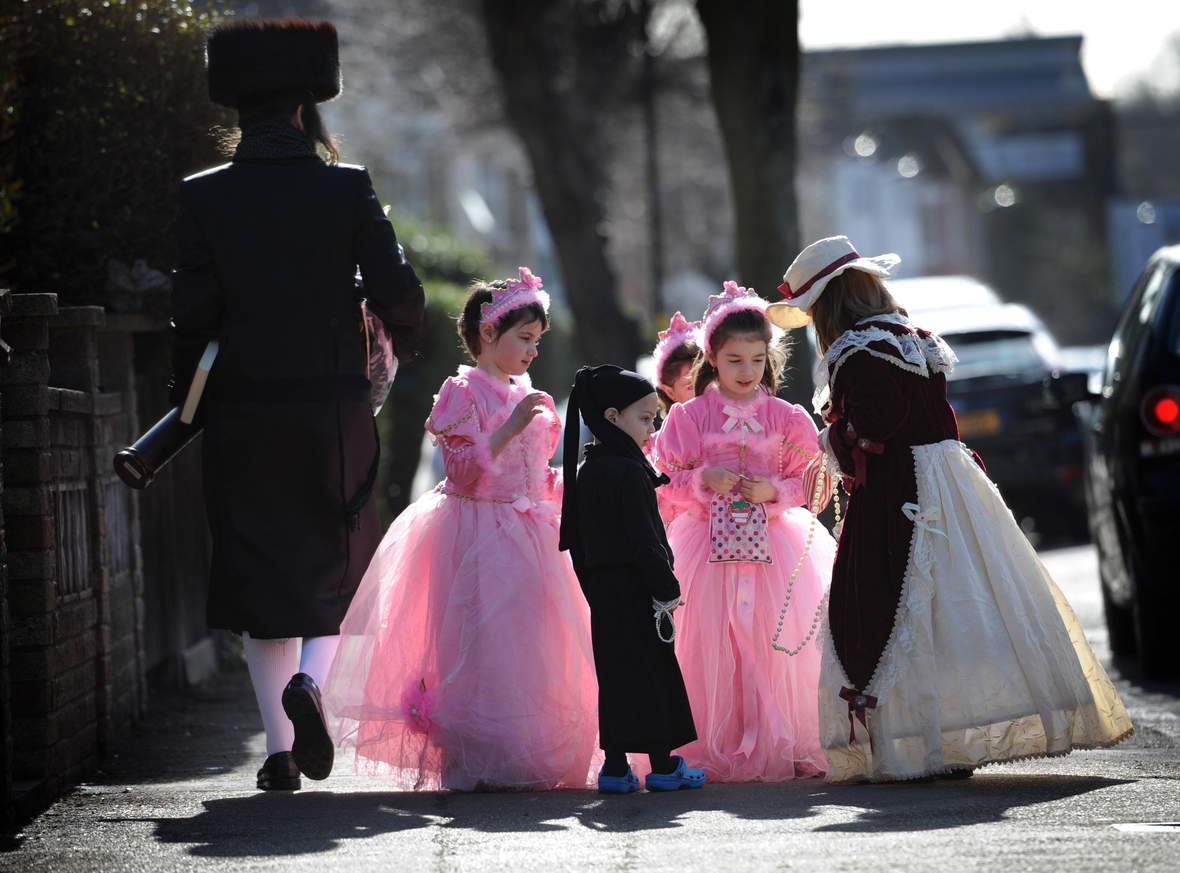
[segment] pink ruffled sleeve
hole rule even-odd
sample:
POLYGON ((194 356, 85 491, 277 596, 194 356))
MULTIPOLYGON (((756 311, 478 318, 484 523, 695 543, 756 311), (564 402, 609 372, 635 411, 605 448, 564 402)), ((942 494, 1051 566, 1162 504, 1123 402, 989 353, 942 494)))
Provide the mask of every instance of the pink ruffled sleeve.
POLYGON ((442 450, 447 479, 459 488, 470 489, 484 475, 498 468, 490 453, 490 435, 482 432, 476 406, 467 385, 451 377, 443 385, 425 427, 435 438, 442 450))
POLYGON ((775 500, 764 504, 769 514, 776 515, 795 507, 803 506, 807 501, 804 482, 811 460, 819 456, 820 451, 817 438, 818 432, 812 417, 801 407, 791 405, 785 421, 776 429, 779 433, 777 448, 777 470, 769 477, 778 492, 775 500))
POLYGON ((657 436, 657 442, 653 453, 658 469, 668 475, 671 482, 660 487, 657 491, 665 501, 669 501, 677 508, 695 509, 699 514, 706 512, 711 500, 711 492, 705 487, 702 477, 704 469, 701 465, 703 446, 699 430, 696 423, 679 403, 671 408, 669 415, 657 436))

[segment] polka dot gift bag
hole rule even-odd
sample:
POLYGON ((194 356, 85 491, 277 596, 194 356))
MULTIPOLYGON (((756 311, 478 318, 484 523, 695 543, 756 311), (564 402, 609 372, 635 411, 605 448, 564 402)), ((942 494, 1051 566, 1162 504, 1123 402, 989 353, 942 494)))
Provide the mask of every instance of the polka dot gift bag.
POLYGON ((710 506, 710 533, 711 539, 709 563, 750 562, 773 564, 767 533, 767 515, 763 505, 747 502, 737 490, 728 494, 713 494, 710 506))

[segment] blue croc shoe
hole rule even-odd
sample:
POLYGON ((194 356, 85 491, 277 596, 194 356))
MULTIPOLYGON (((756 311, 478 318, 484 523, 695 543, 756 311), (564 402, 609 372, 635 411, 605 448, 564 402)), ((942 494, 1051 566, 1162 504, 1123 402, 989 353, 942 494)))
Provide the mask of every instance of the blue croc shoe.
POLYGON ((627 774, 621 777, 607 776, 600 771, 597 784, 599 793, 610 793, 625 794, 640 791, 640 780, 628 766, 627 774))
POLYGON ((646 788, 650 791, 672 791, 684 788, 696 788, 703 787, 706 783, 706 778, 702 769, 688 767, 682 755, 675 758, 678 763, 676 770, 670 774, 664 774, 650 773, 646 779, 646 788))

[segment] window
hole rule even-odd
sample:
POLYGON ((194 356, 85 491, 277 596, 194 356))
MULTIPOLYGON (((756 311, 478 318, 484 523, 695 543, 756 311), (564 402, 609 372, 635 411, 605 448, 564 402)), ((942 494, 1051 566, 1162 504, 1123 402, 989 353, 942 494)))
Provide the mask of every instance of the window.
POLYGON ((1018 331, 982 331, 974 333, 946 334, 942 337, 952 348, 959 360, 948 380, 958 380, 991 376, 1014 376, 1046 369, 1046 362, 1032 333, 1018 331))
POLYGON ((1163 282, 1163 264, 1153 264, 1142 274, 1119 317, 1108 351, 1103 381, 1103 396, 1109 396, 1113 393, 1115 383, 1120 380, 1126 361, 1133 357, 1142 337, 1146 332, 1145 323, 1150 314, 1163 282))
POLYGON ((1180 269, 1173 269, 1167 293, 1162 296, 1165 302, 1160 305, 1169 306, 1171 310, 1165 338, 1166 347, 1172 355, 1180 357, 1180 269))

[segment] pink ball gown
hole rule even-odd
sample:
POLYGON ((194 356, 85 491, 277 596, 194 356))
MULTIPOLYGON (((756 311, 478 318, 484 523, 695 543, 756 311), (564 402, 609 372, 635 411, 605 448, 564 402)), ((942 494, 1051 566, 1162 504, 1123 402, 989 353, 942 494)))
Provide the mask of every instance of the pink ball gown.
POLYGON ((323 690, 330 730, 339 746, 356 749, 357 771, 384 774, 406 788, 438 789, 587 787, 596 743, 596 685, 589 634, 589 613, 567 556, 558 551, 561 474, 547 465, 562 431, 550 397, 545 411, 492 459, 488 439, 532 389, 527 376, 504 383, 477 369, 464 367, 444 383, 426 426, 444 451, 447 479, 403 512, 388 531, 362 581, 341 628, 341 646, 323 690))
POLYGON ((673 407, 658 436, 654 456, 673 481, 660 489, 677 507, 669 535, 686 606, 677 613, 677 651, 700 737, 681 751, 687 760, 704 769, 712 782, 777 781, 823 774, 827 764, 819 738, 817 698, 821 653, 815 642, 816 613, 830 583, 835 544, 819 521, 815 525, 809 554, 793 585, 778 644, 792 649, 811 636, 795 657, 774 651, 771 645, 791 577, 806 546, 811 523, 801 479, 810 457, 818 454, 816 426, 808 413, 761 390, 749 401, 730 401, 713 385, 698 397, 673 407), (724 501, 703 485, 702 471, 720 465, 750 477, 767 477, 777 489, 777 500, 764 504, 765 528, 760 525, 758 510, 742 504, 737 493, 724 501), (714 563, 710 559, 736 557, 747 560, 714 563))

